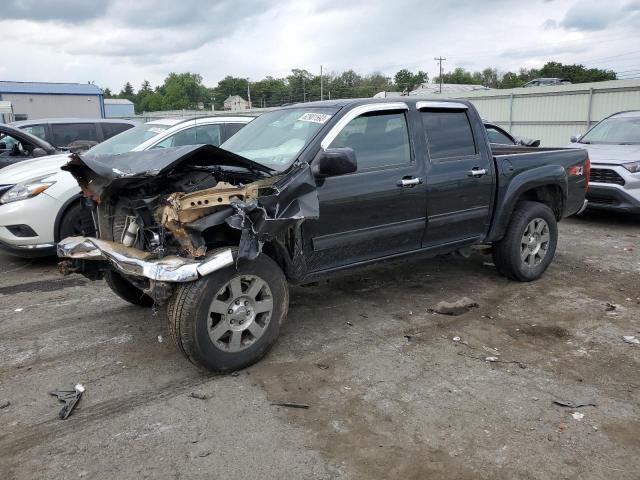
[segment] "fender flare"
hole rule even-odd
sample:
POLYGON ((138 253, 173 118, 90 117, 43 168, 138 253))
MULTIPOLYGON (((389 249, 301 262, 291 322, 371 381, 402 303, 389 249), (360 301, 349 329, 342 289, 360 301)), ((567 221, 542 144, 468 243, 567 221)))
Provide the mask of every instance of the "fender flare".
POLYGON ((513 177, 508 185, 496 210, 493 223, 493 227, 489 236, 485 241, 495 241, 501 239, 505 233, 516 205, 524 193, 533 189, 541 187, 559 187, 562 193, 563 205, 565 205, 568 197, 568 179, 565 169, 559 165, 546 165, 525 171, 513 177))

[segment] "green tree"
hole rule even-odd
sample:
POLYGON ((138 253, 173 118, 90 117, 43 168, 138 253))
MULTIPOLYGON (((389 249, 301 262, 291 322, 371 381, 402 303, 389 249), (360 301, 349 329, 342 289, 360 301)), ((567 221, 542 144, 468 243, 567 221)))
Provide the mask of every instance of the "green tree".
POLYGON ((399 91, 405 91, 409 92, 413 90, 423 83, 426 83, 428 80, 428 74, 422 71, 419 71, 415 74, 406 69, 402 69, 395 74, 394 78, 395 88, 399 91))
POLYGON ((103 94, 105 98, 113 98, 114 96, 109 88, 108 87, 103 90, 103 94))
POLYGON ((126 83, 120 92, 118 96, 120 98, 127 99, 133 102, 135 101, 135 93, 133 87, 130 82, 126 82, 126 83))

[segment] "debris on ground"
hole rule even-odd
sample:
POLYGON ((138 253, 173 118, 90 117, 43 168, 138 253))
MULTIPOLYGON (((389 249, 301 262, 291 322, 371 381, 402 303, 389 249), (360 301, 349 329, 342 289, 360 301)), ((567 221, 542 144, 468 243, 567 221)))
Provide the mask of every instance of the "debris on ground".
POLYGON ((526 364, 515 360, 502 360, 497 357, 493 356, 488 356, 486 357, 470 355, 463 352, 458 352, 458 355, 464 356, 466 357, 484 361, 492 363, 497 363, 514 364, 518 365, 522 369, 527 369, 526 364))
POLYGON ((479 304, 472 300, 466 297, 464 297, 454 302, 450 302, 442 301, 437 304, 433 309, 429 309, 429 311, 445 315, 456 316, 461 315, 468 312, 473 308, 478 308, 479 304))
POLYGON ((191 392, 189 396, 195 399, 206 400, 210 398, 211 397, 207 394, 200 392, 191 392))
POLYGON ((354 326, 353 325, 349 320, 348 322, 347 320, 346 325, 350 326, 354 326))
POLYGON ((233 377, 237 377, 241 374, 237 371, 235 371, 230 374, 233 377))
POLYGON ((275 402, 270 404, 274 406, 279 406, 283 407, 301 409, 308 409, 311 407, 310 406, 306 404, 287 402, 275 402))
POLYGON ((410 342, 414 340, 414 336, 412 335, 404 335, 405 340, 408 342, 410 342))
POLYGON ((636 336, 632 336, 630 335, 628 336, 624 336, 622 337, 624 342, 631 344, 640 344, 640 338, 639 340, 636 336))
POLYGON ((159 343, 163 343, 164 339, 162 335, 158 335, 157 339, 159 343))
POLYGON ((609 312, 614 311, 616 311, 619 307, 620 306, 609 302, 608 301, 605 305, 605 311, 609 312))
POLYGON ((584 414, 580 412, 573 412, 572 415, 573 418, 578 421, 582 420, 583 417, 584 419, 584 414))
POLYGON ((320 363, 316 364, 316 367, 322 370, 326 370, 330 367, 328 365, 320 363))
POLYGON ((74 390, 57 390, 49 393, 53 396, 57 397, 60 402, 61 400, 65 404, 58 414, 59 419, 63 420, 69 417, 75 407, 81 398, 85 390, 84 386, 81 384, 77 384, 74 388, 74 390))
POLYGON ((22 312, 23 310, 23 308, 17 308, 13 311, 18 312, 22 312))
POLYGON ((456 342, 460 342, 461 341, 461 337, 460 336, 456 336, 452 338, 452 341, 456 342))
POLYGON ((11 404, 9 400, 7 399, 2 399, 4 400, 0 400, 0 409, 8 408, 7 407, 11 404))
POLYGON ((500 354, 497 349, 485 346, 481 347, 486 351, 494 356, 498 357, 500 354))
POLYGON ((598 405, 594 402, 579 402, 568 400, 553 400, 552 404, 553 403, 564 407, 574 408, 578 408, 586 406, 596 406, 598 405))
POLYGON ((211 455, 212 452, 210 451, 204 451, 206 452, 201 452, 199 455, 199 457, 203 457, 203 458, 208 456, 211 455))

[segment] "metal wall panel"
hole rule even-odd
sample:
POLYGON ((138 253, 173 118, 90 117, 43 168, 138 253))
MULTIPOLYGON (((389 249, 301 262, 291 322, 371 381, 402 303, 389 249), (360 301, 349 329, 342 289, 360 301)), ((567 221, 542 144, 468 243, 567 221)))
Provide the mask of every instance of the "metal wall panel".
POLYGON ((82 118, 101 118, 100 96, 70 95, 15 94, 11 94, 3 93, 2 99, 11 102, 13 107, 14 115, 19 114, 27 115, 28 120, 44 118, 77 117, 82 118))

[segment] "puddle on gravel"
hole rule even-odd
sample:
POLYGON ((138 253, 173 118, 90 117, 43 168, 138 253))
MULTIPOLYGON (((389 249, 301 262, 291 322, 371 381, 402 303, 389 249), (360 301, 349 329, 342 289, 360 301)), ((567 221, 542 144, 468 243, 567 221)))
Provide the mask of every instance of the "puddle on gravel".
POLYGON ((0 295, 11 295, 21 293, 44 292, 48 292, 61 290, 72 287, 83 286, 87 284, 87 280, 80 278, 69 278, 67 279, 52 279, 41 281, 35 281, 4 287, 0 287, 0 295))

